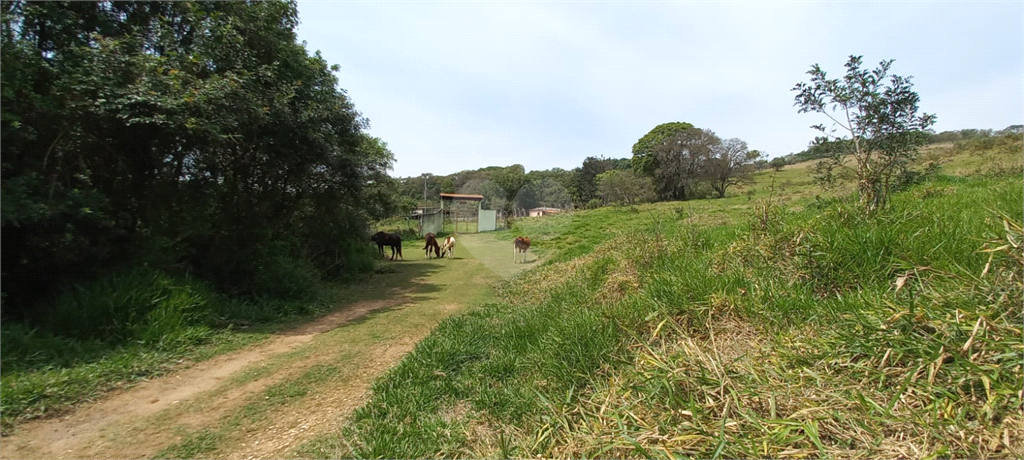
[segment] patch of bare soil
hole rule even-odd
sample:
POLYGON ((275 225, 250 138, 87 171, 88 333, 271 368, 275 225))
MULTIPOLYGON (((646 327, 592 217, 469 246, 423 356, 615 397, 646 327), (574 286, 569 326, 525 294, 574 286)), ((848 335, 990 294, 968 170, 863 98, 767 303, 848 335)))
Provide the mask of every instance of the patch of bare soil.
MULTIPOLYGON (((316 336, 374 311, 403 303, 405 291, 395 290, 389 299, 357 302, 293 330, 285 332, 253 347, 196 364, 189 368, 112 394, 99 401, 82 405, 66 417, 25 422, 0 444, 0 457, 5 459, 22 458, 62 459, 67 458, 148 458, 180 438, 180 434, 159 427, 178 426, 202 426, 216 421, 224 414, 245 404, 248 398, 272 384, 293 375, 309 365, 301 365, 265 378, 252 380, 240 386, 227 384, 238 374, 309 342, 316 336)), ((230 454, 227 458, 281 458, 286 449, 305 437, 296 435, 315 426, 320 429, 336 427, 334 423, 361 403, 372 379, 386 370, 409 351, 421 337, 406 337, 388 344, 386 349, 365 362, 361 375, 348 386, 327 394, 319 395, 286 419, 275 422, 271 432, 259 434, 254 441, 242 444, 250 450, 230 454), (259 438, 275 440, 260 445, 259 438)))
MULTIPOLYGON (((342 424, 354 410, 364 404, 370 396, 369 389, 374 379, 396 365, 408 353, 430 332, 430 328, 425 326, 414 333, 392 341, 383 347, 376 348, 372 355, 360 358, 359 371, 348 380, 345 386, 331 389, 306 399, 297 407, 289 408, 288 413, 274 413, 274 424, 266 430, 246 436, 247 440, 220 457, 246 459, 285 458, 298 446, 320 434, 334 433, 340 430, 342 424)), ((448 314, 457 312, 462 305, 449 303, 440 306, 439 311, 448 314)))
POLYGON ((369 389, 374 379, 398 363, 426 334, 422 336, 408 337, 392 342, 366 361, 358 373, 347 385, 307 398, 297 407, 290 408, 287 413, 275 413, 273 425, 264 430, 246 435, 246 439, 228 452, 217 457, 227 458, 252 459, 285 458, 298 446, 318 435, 340 431, 342 424, 354 410, 366 402, 370 396, 369 389))

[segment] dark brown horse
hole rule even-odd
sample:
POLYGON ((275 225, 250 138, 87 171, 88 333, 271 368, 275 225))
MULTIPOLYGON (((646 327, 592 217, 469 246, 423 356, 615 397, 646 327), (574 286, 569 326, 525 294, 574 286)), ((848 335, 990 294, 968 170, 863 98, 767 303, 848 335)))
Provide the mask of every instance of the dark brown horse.
POLYGON ((531 244, 530 238, 528 237, 520 236, 515 238, 514 243, 514 263, 516 263, 519 257, 517 256, 521 253, 524 264, 526 261, 526 254, 531 244))
POLYGON ((380 255, 384 257, 383 247, 386 245, 390 247, 392 252, 390 260, 395 260, 397 254, 398 257, 404 259, 402 255, 402 244, 401 237, 397 234, 386 233, 381 231, 371 236, 370 240, 377 243, 380 255))
POLYGON ((435 254, 436 254, 437 258, 441 257, 440 251, 440 247, 436 239, 436 236, 432 233, 426 233, 425 237, 426 243, 425 247, 423 248, 425 251, 425 258, 429 260, 431 249, 433 249, 435 254))

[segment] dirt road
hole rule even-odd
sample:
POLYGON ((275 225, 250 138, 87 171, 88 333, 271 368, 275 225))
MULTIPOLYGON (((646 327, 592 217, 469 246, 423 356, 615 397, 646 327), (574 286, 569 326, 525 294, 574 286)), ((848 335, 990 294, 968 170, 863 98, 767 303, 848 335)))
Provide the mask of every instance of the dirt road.
POLYGON ((337 431, 348 415, 368 398, 371 381, 399 362, 439 321, 493 299, 493 283, 535 264, 512 264, 511 244, 489 234, 459 235, 455 259, 423 260, 423 252, 409 244, 404 250, 406 261, 393 263, 396 272, 374 276, 369 282, 353 288, 354 300, 313 322, 279 334, 257 345, 205 361, 83 405, 65 417, 24 423, 0 443, 0 457, 5 459, 32 458, 285 458, 294 455, 295 448, 315 436, 337 431))

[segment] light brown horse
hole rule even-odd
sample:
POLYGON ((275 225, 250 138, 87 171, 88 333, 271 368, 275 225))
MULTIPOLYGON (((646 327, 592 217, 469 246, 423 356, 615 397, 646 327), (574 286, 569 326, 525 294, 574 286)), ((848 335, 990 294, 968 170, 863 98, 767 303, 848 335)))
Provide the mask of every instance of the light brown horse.
POLYGON ((436 239, 436 236, 432 233, 426 233, 425 236, 426 244, 424 248, 425 252, 425 258, 429 260, 432 248, 437 258, 441 257, 440 247, 436 239))
POLYGON ((441 250, 441 254, 442 258, 446 253, 449 259, 454 259, 454 251, 456 244, 456 239, 452 236, 448 236, 445 240, 442 246, 441 250))
POLYGON ((521 252, 523 263, 526 263, 526 254, 531 244, 530 237, 519 236, 514 239, 514 263, 516 263, 518 259, 518 256, 521 252))

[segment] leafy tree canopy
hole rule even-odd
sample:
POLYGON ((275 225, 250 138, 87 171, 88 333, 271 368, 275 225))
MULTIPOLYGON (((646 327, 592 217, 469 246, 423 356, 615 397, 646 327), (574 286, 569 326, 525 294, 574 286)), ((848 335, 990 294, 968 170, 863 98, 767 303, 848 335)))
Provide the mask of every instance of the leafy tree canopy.
POLYGON ((386 173, 394 158, 382 141, 363 135, 367 122, 344 94, 325 59, 296 42, 297 9, 294 1, 224 2, 15 2, 3 2, 0 53, 2 100, 3 291, 6 296, 4 314, 22 314, 42 294, 125 264, 148 263, 205 277, 221 289, 263 295, 266 286, 257 267, 299 259, 315 266, 321 276, 336 276, 371 267, 369 254, 358 253, 368 217, 386 212, 386 173))
POLYGON ((654 170, 658 167, 655 155, 655 150, 666 142, 667 139, 689 129, 694 129, 694 126, 689 123, 681 122, 662 123, 654 128, 635 143, 632 149, 632 167, 635 172, 651 176, 654 174, 654 170))

